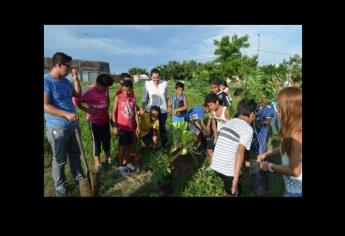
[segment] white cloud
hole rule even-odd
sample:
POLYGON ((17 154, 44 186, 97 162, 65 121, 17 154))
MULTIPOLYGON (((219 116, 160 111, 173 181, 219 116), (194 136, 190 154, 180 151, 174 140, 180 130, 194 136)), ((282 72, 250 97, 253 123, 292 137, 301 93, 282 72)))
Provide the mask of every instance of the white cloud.
POLYGON ((83 37, 79 37, 74 33, 63 27, 46 26, 44 34, 44 41, 45 43, 44 48, 45 52, 56 51, 69 51, 73 50, 75 52, 91 54, 116 55, 145 55, 150 54, 155 52, 154 48, 140 46, 138 45, 131 45, 121 40, 115 38, 95 37, 91 37, 87 36, 83 37))

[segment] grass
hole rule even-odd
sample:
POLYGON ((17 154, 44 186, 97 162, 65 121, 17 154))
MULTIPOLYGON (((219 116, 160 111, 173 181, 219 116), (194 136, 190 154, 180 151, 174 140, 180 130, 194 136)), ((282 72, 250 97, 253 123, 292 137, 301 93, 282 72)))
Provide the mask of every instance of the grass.
MULTIPOLYGON (((153 165, 158 165, 169 156, 159 151, 148 155, 144 155, 143 166, 140 170, 122 178, 113 165, 107 170, 100 173, 99 177, 101 184, 99 195, 110 197, 133 197, 150 196, 154 197, 167 196, 158 185, 165 179, 161 176, 165 175, 164 170, 165 166, 158 167, 153 171, 147 169, 153 165)), ((181 196, 185 197, 198 196, 224 196, 223 184, 219 177, 212 171, 207 170, 207 165, 204 159, 199 158, 196 165, 187 175, 182 177, 174 184, 174 188, 170 196, 181 196)), ((44 196, 54 196, 54 183, 51 174, 51 148, 44 133, 44 196)), ((85 113, 77 108, 77 113, 80 118, 80 126, 83 144, 89 167, 91 170, 93 165, 91 134, 85 117, 85 113)), ((187 81, 185 84, 185 94, 189 103, 189 108, 202 105, 204 101, 204 95, 208 93, 208 88, 199 88, 187 81)), ((270 177, 270 190, 267 196, 283 196, 284 184, 281 175, 273 173, 270 177)), ((70 171, 69 164, 66 164, 65 172, 68 182, 67 188, 69 197, 79 197, 79 190, 73 179, 70 171)), ((242 196, 254 196, 249 189, 248 169, 243 169, 243 191, 242 196)), ((142 83, 135 83, 134 90, 137 99, 137 103, 140 107, 142 92, 142 83)), ((111 157, 116 158, 118 151, 116 137, 112 135, 111 140, 111 157)), ((118 83, 109 88, 110 96, 110 112, 116 91, 120 88, 118 83)), ((275 134, 268 145, 269 148, 278 146, 277 135, 275 134)), ((167 130, 171 142, 172 136, 170 116, 167 121, 167 130)), ((169 96, 172 96, 175 92, 173 81, 169 81, 169 96)), ((277 158, 273 161, 279 163, 280 158, 277 158)), ((230 88, 230 94, 233 94, 234 89, 230 88)), ((87 83, 82 83, 83 88, 87 86, 87 83)), ((100 159, 104 158, 103 152, 100 159)))

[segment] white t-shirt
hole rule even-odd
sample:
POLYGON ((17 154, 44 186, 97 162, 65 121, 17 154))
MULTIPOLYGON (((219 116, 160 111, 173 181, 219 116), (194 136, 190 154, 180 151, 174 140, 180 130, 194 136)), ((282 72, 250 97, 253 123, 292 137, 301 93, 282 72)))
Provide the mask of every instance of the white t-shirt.
POLYGON ((146 112, 150 112, 151 107, 154 106, 160 107, 162 113, 167 113, 167 105, 166 100, 168 93, 168 83, 165 81, 160 80, 159 85, 158 83, 158 88, 155 86, 152 80, 148 81, 145 81, 142 98, 142 102, 148 102, 146 108, 146 112))
POLYGON ((226 176, 234 176, 235 168, 235 159, 238 148, 240 144, 244 145, 247 150, 250 150, 253 134, 253 130, 251 126, 245 121, 241 119, 237 118, 233 118, 226 122, 220 131, 215 147, 212 159, 211 168, 212 169, 226 176))

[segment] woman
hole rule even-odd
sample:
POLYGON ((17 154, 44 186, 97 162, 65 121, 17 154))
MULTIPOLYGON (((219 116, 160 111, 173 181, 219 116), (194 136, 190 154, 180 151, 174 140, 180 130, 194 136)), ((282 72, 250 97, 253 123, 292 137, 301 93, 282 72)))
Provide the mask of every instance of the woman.
POLYGON ((258 155, 257 159, 261 162, 261 170, 275 172, 283 174, 286 190, 285 197, 302 197, 302 93, 301 89, 294 87, 288 87, 280 91, 278 95, 278 102, 277 104, 278 114, 281 120, 280 138, 281 142, 280 147, 262 154, 258 155), (282 160, 282 165, 278 165, 263 160, 270 156, 275 156, 280 153, 282 160))
POLYGON ((166 149, 167 147, 167 140, 168 142, 165 125, 167 118, 168 88, 168 84, 166 81, 160 80, 160 71, 155 68, 151 70, 151 81, 146 81, 143 89, 142 102, 141 113, 143 113, 146 108, 146 112, 150 112, 152 106, 156 106, 160 108, 159 124, 159 128, 161 143, 163 148, 166 149))

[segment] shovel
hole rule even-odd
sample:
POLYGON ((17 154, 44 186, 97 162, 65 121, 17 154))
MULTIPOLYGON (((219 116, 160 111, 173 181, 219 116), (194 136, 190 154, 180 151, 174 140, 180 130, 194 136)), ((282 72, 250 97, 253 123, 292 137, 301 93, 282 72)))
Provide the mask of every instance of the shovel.
POLYGON ((84 179, 79 182, 80 192, 81 196, 84 197, 93 197, 93 180, 91 176, 91 172, 89 170, 82 143, 80 137, 81 137, 78 129, 76 127, 75 129, 76 137, 79 147, 81 154, 81 160, 85 170, 87 178, 84 179))

